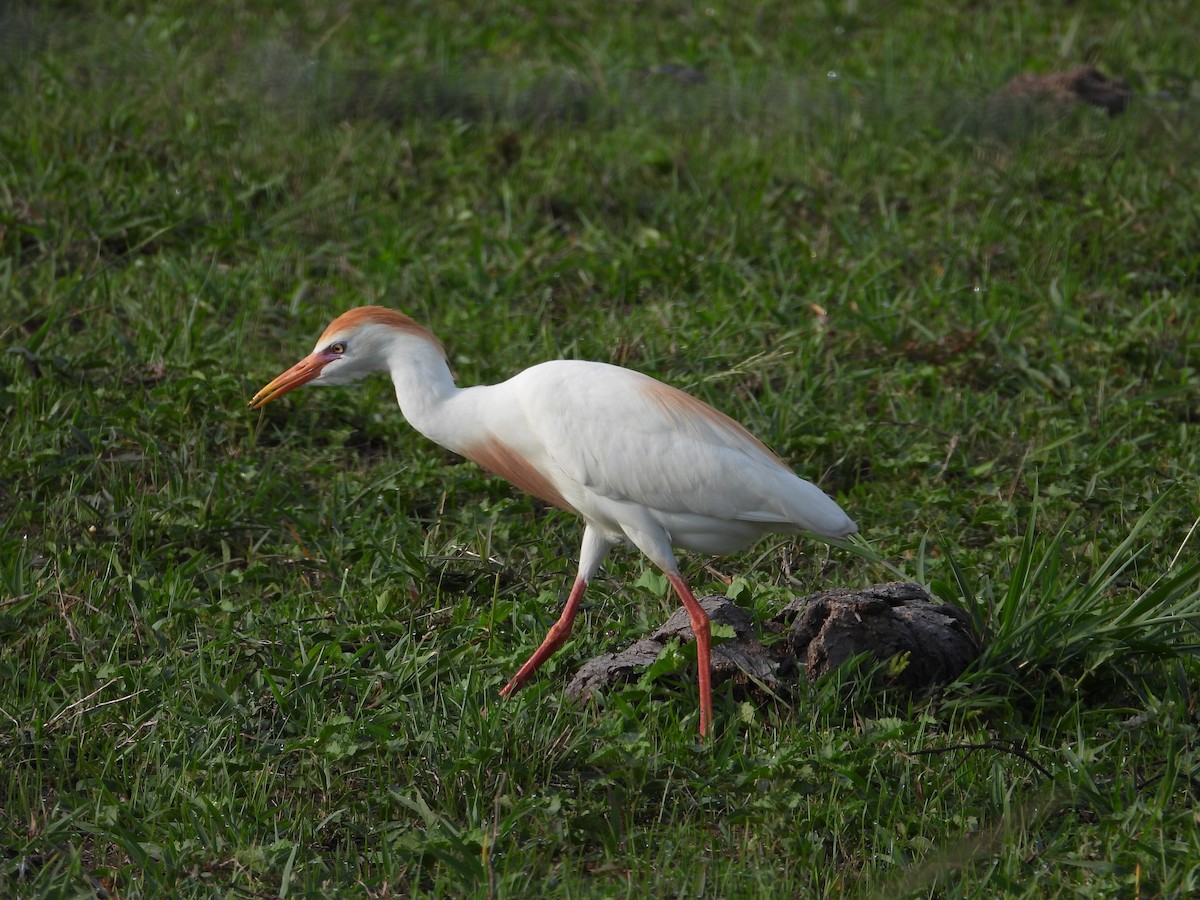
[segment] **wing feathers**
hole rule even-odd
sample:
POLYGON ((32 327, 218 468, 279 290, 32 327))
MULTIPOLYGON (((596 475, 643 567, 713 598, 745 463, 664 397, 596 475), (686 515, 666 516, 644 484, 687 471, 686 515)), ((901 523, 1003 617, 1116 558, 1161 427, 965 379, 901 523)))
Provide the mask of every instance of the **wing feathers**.
MULTIPOLYGON (((533 367, 504 385, 523 409, 522 425, 532 431, 523 452, 536 456, 535 468, 558 485, 558 496, 574 497, 578 489, 609 501, 634 503, 665 515, 684 514, 810 530, 826 534, 843 534, 855 527, 836 503, 813 485, 799 478, 742 425, 700 400, 638 372, 596 363, 560 361, 533 367)), ((585 502, 574 503, 586 517, 585 502)))

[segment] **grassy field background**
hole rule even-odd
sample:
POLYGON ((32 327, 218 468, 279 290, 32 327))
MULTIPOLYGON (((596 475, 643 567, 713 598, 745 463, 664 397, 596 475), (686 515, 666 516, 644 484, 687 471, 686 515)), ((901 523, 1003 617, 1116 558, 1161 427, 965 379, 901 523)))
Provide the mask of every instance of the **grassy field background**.
MULTIPOLYGON (((190 3, 0 4, 0 893, 19 896, 531 896, 1191 896, 1200 889, 1196 626, 1200 620, 1197 270, 1200 265, 1200 8, 1191 2, 574 4, 190 3), (959 681, 932 697, 876 696, 846 673, 764 706, 719 689, 714 741, 697 744, 694 678, 686 666, 577 707, 562 692, 575 667, 660 625, 674 603, 642 558, 618 552, 593 587, 573 639, 524 692, 502 704, 495 695, 557 615, 573 570, 580 527, 418 437, 401 419, 385 378, 352 390, 306 391, 252 414, 247 397, 306 352, 331 317, 362 302, 392 305, 429 324, 445 341, 461 384, 499 380, 534 362, 566 355, 629 364, 693 392, 739 419, 855 516, 877 556, 986 623, 990 649, 959 681), (1002 104, 992 93, 1017 73, 1059 71, 1085 62, 1128 80, 1137 96, 1126 114, 1002 104)), ((760 618, 803 592, 891 580, 892 571, 864 556, 776 539, 736 558, 687 565, 698 592, 730 592, 760 618)))

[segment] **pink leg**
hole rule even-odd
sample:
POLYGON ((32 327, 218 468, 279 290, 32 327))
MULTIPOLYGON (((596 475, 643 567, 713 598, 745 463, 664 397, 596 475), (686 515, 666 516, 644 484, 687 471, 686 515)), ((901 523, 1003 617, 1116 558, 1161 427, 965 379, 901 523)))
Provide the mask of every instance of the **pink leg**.
POLYGON ((581 577, 577 577, 559 620, 550 628, 543 642, 501 691, 500 696, 506 697, 514 693, 526 684, 536 671, 570 636, 575 618, 588 582, 581 577))
POLYGON ((701 739, 711 736, 712 712, 711 687, 711 633, 709 617, 694 596, 680 574, 668 574, 668 579, 681 599, 689 615, 696 642, 700 701, 699 732, 701 739))

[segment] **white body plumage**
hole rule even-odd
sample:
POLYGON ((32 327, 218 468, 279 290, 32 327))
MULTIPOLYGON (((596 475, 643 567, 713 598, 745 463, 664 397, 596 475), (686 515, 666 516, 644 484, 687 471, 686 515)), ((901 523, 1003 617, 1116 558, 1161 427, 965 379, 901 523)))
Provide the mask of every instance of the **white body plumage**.
POLYGON ((584 588, 609 550, 619 542, 631 542, 667 574, 691 615, 697 639, 701 687, 701 732, 706 733, 710 719, 707 618, 680 576, 672 547, 708 554, 728 553, 745 548, 767 534, 812 532, 835 540, 856 532, 856 524, 818 487, 800 478, 738 423, 688 394, 635 371, 596 362, 561 360, 538 364, 497 385, 457 388, 438 339, 405 315, 378 307, 363 307, 344 314, 329 326, 312 353, 268 385, 251 402, 257 407, 302 384, 346 384, 378 371, 390 372, 403 415, 420 433, 548 502, 579 515, 585 523, 578 575, 562 617, 540 647, 501 693, 516 691, 567 637, 584 588))

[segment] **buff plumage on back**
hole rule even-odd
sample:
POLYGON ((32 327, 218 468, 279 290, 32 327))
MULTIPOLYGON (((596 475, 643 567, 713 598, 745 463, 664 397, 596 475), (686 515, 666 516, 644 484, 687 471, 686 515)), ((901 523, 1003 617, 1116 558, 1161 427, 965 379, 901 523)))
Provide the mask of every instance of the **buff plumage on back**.
POLYGON ((445 359, 446 354, 440 340, 429 330, 405 314, 387 308, 376 306, 364 306, 350 310, 334 319, 325 330, 318 341, 319 346, 335 335, 348 333, 366 324, 381 324, 420 337, 435 346, 445 359))
POLYGON ((673 386, 648 378, 641 388, 643 395, 650 398, 676 427, 686 427, 690 416, 699 421, 705 421, 717 428, 733 442, 731 446, 742 444, 756 448, 764 458, 791 474, 791 470, 764 444, 737 421, 695 397, 673 386))

